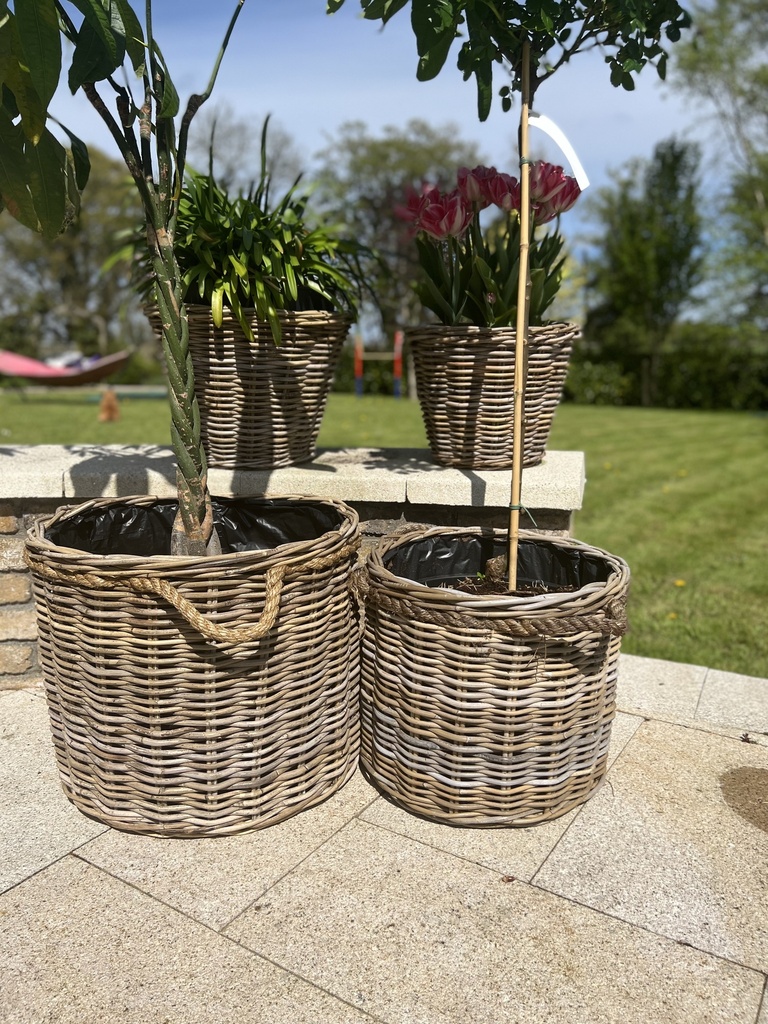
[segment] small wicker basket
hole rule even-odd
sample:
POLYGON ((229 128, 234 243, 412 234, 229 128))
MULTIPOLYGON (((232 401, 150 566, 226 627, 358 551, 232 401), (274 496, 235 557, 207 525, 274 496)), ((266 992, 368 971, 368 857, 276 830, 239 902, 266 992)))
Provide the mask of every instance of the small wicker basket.
POLYGON ((412 813, 439 822, 464 826, 528 826, 556 818, 588 799, 605 775, 611 726, 614 717, 617 668, 629 580, 627 564, 607 553, 572 540, 522 533, 519 551, 520 579, 539 577, 542 558, 556 585, 575 580, 575 590, 527 597, 488 596, 457 591, 455 571, 474 578, 489 558, 503 552, 504 533, 437 528, 388 541, 368 557, 360 588, 367 593, 362 673, 361 760, 364 773, 379 790, 412 813))
MULTIPOLYGON (((514 380, 516 333, 514 328, 430 325, 406 330, 405 334, 411 346, 418 397, 432 454, 439 464, 468 468, 504 468, 512 466, 514 409, 514 380)), ((529 328, 528 355, 525 389, 523 464, 531 467, 540 463, 544 455, 554 415, 560 400, 573 344, 580 332, 576 324, 554 323, 549 325, 529 328)))
POLYGON ((220 502, 230 518, 235 506, 259 521, 263 538, 276 523, 280 534, 297 538, 268 549, 236 551, 208 558, 91 553, 49 538, 71 536, 72 524, 85 522, 89 532, 123 537, 123 550, 132 550, 131 535, 144 516, 170 528, 177 503, 143 498, 98 501, 60 511, 29 530, 26 552, 36 600, 40 652, 57 761, 64 792, 81 811, 117 829, 160 836, 218 836, 269 826, 319 802, 340 788, 356 769, 358 745, 359 631, 356 605, 348 582, 359 544, 358 514, 341 502, 291 497, 220 502), (101 521, 118 510, 111 532, 101 521))
MULTIPOLYGON (((349 316, 324 312, 279 312, 283 340, 276 346, 268 323, 251 317, 254 342, 249 342, 236 319, 225 311, 221 328, 214 327, 210 307, 188 304, 189 343, 200 409, 202 441, 211 468, 277 468, 313 460, 320 426, 342 347, 353 321, 349 316)), ((149 311, 149 318, 157 334, 161 330, 158 312, 149 311)))

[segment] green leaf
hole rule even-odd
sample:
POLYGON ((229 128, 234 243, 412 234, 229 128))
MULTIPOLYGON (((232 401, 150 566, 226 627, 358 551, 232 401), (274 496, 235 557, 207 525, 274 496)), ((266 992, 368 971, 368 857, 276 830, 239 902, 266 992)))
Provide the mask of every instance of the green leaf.
POLYGON ((328 0, 326 10, 326 14, 332 14, 336 12, 343 6, 344 0, 328 0))
POLYGON ((162 86, 159 95, 156 88, 155 96, 158 103, 157 119, 172 119, 178 114, 180 106, 179 97, 168 72, 166 63, 157 43, 153 40, 153 48, 162 69, 163 75, 162 86))
POLYGON ((20 42, 35 89, 43 106, 47 107, 58 85, 61 71, 61 42, 58 19, 54 0, 15 0, 16 25, 20 42))
POLYGON ((36 211, 44 237, 51 239, 57 236, 65 225, 67 182, 66 184, 67 157, 66 150, 47 129, 36 146, 27 143, 26 150, 30 189, 36 211))
POLYGON ((84 17, 84 21, 78 34, 78 47, 80 34, 87 25, 99 40, 101 54, 98 65, 110 68, 99 80, 106 77, 122 65, 125 53, 125 28, 114 0, 72 0, 73 4, 80 10, 84 17))
POLYGON ((81 192, 85 187, 89 178, 91 169, 89 153, 86 144, 76 136, 64 125, 54 118, 52 118, 56 123, 67 135, 70 141, 70 147, 72 156, 73 168, 77 187, 81 192))
MULTIPOLYGON (((25 59, 16 27, 15 19, 9 19, 0 26, 0 72, 4 85, 13 97, 13 103, 22 119, 22 128, 27 138, 34 142, 38 140, 45 127, 46 111, 35 88, 31 74, 24 63, 25 59)), ((3 103, 7 112, 11 113, 11 104, 7 101, 3 103)))
POLYGON ((125 36, 125 46, 135 72, 138 76, 142 76, 146 67, 146 46, 142 26, 132 8, 127 0, 115 0, 123 23, 125 36))
POLYGON ((5 111, 0 110, 0 197, 4 205, 12 216, 25 226, 35 231, 40 231, 40 225, 28 184, 28 168, 24 149, 25 139, 21 126, 13 124, 5 111))
POLYGON ((84 21, 78 33, 77 42, 68 75, 68 83, 70 90, 73 94, 85 83, 98 82, 107 78, 116 68, 109 50, 104 45, 103 37, 93 28, 90 22, 84 21))

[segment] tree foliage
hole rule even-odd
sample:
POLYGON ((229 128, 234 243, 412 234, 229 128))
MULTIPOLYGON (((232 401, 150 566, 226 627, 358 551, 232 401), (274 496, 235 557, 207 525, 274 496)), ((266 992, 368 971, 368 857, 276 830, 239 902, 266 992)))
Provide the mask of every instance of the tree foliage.
POLYGON ((371 134, 364 123, 358 121, 345 123, 318 156, 320 163, 317 198, 330 217, 346 223, 350 235, 380 256, 380 261, 370 260, 367 266, 367 280, 377 299, 379 311, 369 310, 378 322, 384 337, 390 337, 397 326, 418 321, 421 315, 420 304, 412 290, 412 283, 420 276, 416 245, 408 226, 397 214, 397 208, 406 204, 408 188, 419 188, 425 180, 441 187, 449 187, 455 180, 457 169, 462 166, 474 166, 481 161, 474 144, 461 140, 454 124, 435 127, 414 118, 403 129, 387 125, 379 135, 371 134))
POLYGON ((586 340, 598 349, 603 358, 640 371, 642 404, 649 405, 654 403, 660 354, 671 330, 688 304, 701 277, 702 255, 702 228, 698 194, 699 151, 696 146, 671 139, 657 144, 651 161, 634 163, 617 177, 613 186, 602 189, 594 204, 594 214, 603 231, 596 240, 597 250, 590 264, 590 286, 594 299, 589 309, 585 329, 586 340))
POLYGON ((768 21, 764 0, 714 0, 694 7, 695 31, 677 48, 674 81, 693 98, 707 102, 714 128, 724 144, 718 151, 718 167, 729 172, 729 185, 721 210, 722 241, 715 268, 725 284, 721 294, 730 314, 768 326, 768 21))
MULTIPOLYGON (((673 0, 538 0, 360 0, 365 18, 387 23, 396 13, 410 5, 411 20, 418 51, 417 79, 425 81, 435 78, 442 69, 456 38, 462 38, 456 64, 465 79, 476 78, 479 118, 484 121, 491 110, 494 72, 500 64, 511 80, 499 90, 504 109, 510 108, 512 93, 521 91, 523 43, 527 40, 531 47, 531 94, 578 52, 598 47, 604 52, 612 86, 634 89, 634 75, 650 62, 663 79, 666 73, 667 43, 676 42, 691 21, 686 11, 673 0)), ((336 12, 345 0, 328 0, 328 13, 336 12)))

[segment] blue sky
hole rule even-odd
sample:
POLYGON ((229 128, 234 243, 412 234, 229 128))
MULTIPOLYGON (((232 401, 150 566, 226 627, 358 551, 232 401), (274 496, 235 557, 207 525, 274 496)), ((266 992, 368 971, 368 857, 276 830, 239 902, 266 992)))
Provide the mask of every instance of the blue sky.
MULTIPOLYGON (((462 137, 475 140, 489 163, 515 173, 514 143, 518 111, 504 114, 497 105, 484 125, 477 120, 474 81, 464 83, 451 55, 439 78, 427 84, 415 81, 416 51, 407 10, 400 12, 384 30, 360 17, 358 0, 347 0, 340 13, 325 15, 325 0, 246 0, 221 70, 212 102, 225 99, 239 117, 253 119, 255 134, 267 112, 292 136, 309 167, 313 156, 344 121, 363 120, 374 133, 386 125, 402 125, 413 116, 441 125, 453 121, 462 137)), ((607 182, 609 171, 634 157, 650 157, 655 143, 672 135, 705 138, 708 130, 672 89, 661 85, 651 67, 643 72, 633 93, 611 87, 607 68, 599 53, 581 54, 540 90, 535 109, 555 121, 568 136, 595 187, 607 182)), ((155 33, 182 99, 205 86, 234 4, 226 0, 154 0, 155 33)), ((113 145, 83 97, 70 98, 60 90, 54 108, 64 122, 86 140, 113 153, 113 145)), ((531 132, 536 154, 563 163, 559 150, 539 131, 531 132)))

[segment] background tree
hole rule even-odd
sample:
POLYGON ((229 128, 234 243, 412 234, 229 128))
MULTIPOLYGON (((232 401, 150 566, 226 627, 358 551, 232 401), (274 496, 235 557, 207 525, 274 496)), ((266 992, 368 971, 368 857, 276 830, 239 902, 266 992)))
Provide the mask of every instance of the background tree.
MULTIPOLYGON (((262 124, 259 119, 240 117, 227 102, 219 102, 208 108, 203 108, 191 127, 188 151, 188 164, 199 173, 208 173, 210 148, 213 139, 213 174, 218 184, 226 191, 247 193, 253 185, 258 183, 261 167, 260 145, 262 124)), ((267 169, 273 195, 283 194, 303 171, 302 157, 291 135, 278 123, 270 119, 267 141, 267 169)))
POLYGON ((324 150, 316 155, 320 165, 317 177, 319 203, 331 218, 344 222, 357 240, 380 254, 383 266, 370 260, 366 279, 377 298, 379 312, 369 311, 373 318, 371 329, 390 339, 396 327, 422 319, 421 306, 411 287, 419 271, 417 250, 407 224, 396 214, 397 207, 405 205, 409 188, 419 188, 424 180, 445 188, 455 183, 457 169, 462 166, 472 167, 481 162, 475 144, 462 141, 454 124, 435 127, 415 118, 402 127, 386 126, 379 135, 370 134, 365 124, 358 121, 343 124, 324 150))
POLYGON ((697 146, 672 139, 657 144, 651 161, 633 163, 617 176, 614 185, 601 190, 593 204, 595 218, 602 228, 594 257, 589 262, 589 286, 595 299, 588 309, 585 327, 586 351, 598 351, 600 358, 636 375, 641 404, 652 405, 656 397, 660 357, 671 330, 688 304, 701 277, 702 251, 702 232, 697 180, 700 157, 697 146))
POLYGON ((768 21, 764 0, 714 0, 694 7, 694 32, 676 50, 674 82, 695 99, 706 101, 713 125, 726 146, 718 147, 715 171, 724 169, 731 173, 720 210, 720 237, 714 270, 724 285, 718 296, 721 304, 727 305, 731 319, 736 316, 768 327, 768 21))
POLYGON ((129 265, 125 262, 114 264, 105 272, 104 265, 116 249, 118 233, 134 228, 141 217, 141 207, 124 165, 93 149, 90 153, 92 174, 85 190, 85 202, 66 232, 48 241, 9 218, 0 218, 0 258, 3 262, 5 286, 0 297, 0 346, 41 358, 69 349, 76 349, 85 354, 103 354, 125 347, 135 347, 152 337, 129 282, 129 265))

